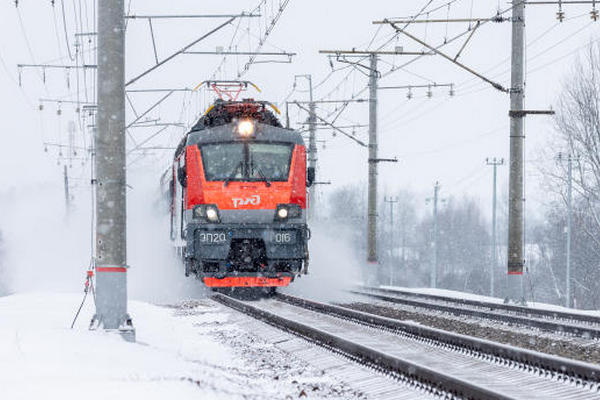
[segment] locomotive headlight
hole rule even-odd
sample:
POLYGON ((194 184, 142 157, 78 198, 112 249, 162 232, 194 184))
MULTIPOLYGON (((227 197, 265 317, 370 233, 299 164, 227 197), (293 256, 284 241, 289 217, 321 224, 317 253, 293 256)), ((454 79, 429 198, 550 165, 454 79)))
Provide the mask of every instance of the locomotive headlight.
POLYGON ((280 219, 284 219, 288 217, 288 212, 287 208, 281 208, 277 211, 277 215, 280 219))
POLYGON ((201 204, 203 205, 198 205, 194 207, 193 212, 193 218, 196 219, 203 220, 209 222, 216 223, 220 222, 220 218, 219 214, 218 209, 215 205, 209 204, 211 205, 207 205, 201 204))
POLYGON ((255 130, 255 126, 253 121, 249 120, 242 120, 238 123, 237 128, 238 134, 243 137, 249 137, 253 135, 255 130))
POLYGON ((302 213, 301 209, 298 205, 294 204, 279 204, 276 209, 275 218, 276 221, 280 221, 282 222, 287 220, 301 217, 302 213))
POLYGON ((219 221, 219 217, 217 209, 213 206, 208 206, 206 209, 206 218, 211 222, 217 222, 219 221))

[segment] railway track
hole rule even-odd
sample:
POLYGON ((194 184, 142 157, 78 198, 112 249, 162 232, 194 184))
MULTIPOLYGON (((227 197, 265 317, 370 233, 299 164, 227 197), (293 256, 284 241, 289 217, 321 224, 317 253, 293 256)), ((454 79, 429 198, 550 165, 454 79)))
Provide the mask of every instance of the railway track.
POLYGON ((530 308, 521 306, 502 304, 466 299, 458 299, 450 297, 418 293, 393 289, 387 289, 368 287, 363 287, 350 291, 353 293, 388 302, 448 313, 455 315, 472 317, 508 323, 530 327, 546 331, 592 339, 600 339, 600 317, 557 311, 530 308))
POLYGON ((273 299, 256 303, 240 301, 218 293, 213 298, 223 304, 345 356, 356 362, 369 366, 421 390, 444 398, 490 399, 600 399, 600 370, 597 366, 452 333, 349 309, 286 295, 279 295, 273 299))

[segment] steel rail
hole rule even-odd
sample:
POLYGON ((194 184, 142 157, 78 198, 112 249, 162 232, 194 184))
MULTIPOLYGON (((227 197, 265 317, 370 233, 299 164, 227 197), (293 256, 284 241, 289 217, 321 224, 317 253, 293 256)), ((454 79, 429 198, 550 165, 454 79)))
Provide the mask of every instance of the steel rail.
POLYGON ((411 381, 416 381, 428 388, 434 393, 438 390, 461 398, 493 400, 508 400, 512 398, 463 380, 405 360, 321 330, 280 316, 244 302, 222 294, 214 294, 213 299, 229 307, 261 320, 269 324, 304 338, 338 353, 345 355, 358 362, 383 372, 394 375, 399 378, 405 378, 411 381))
POLYGON ((510 323, 536 328, 550 332, 568 333, 577 336, 600 339, 600 329, 588 327, 572 325, 520 316, 516 316, 505 314, 468 309, 454 306, 450 306, 422 301, 375 293, 354 290, 353 293, 386 301, 392 303, 402 304, 410 306, 422 308, 454 314, 510 323))
POLYGON ((596 390, 600 390, 600 367, 592 364, 498 343, 491 341, 406 322, 373 314, 287 295, 277 294, 277 298, 288 303, 315 311, 333 315, 378 328, 384 328, 396 331, 400 331, 417 337, 451 346, 458 350, 481 354, 497 358, 502 364, 513 363, 519 364, 540 375, 547 374, 559 380, 566 380, 589 385, 596 390))
POLYGON ((538 315, 548 317, 579 321, 589 323, 600 324, 600 317, 591 315, 580 314, 558 311, 533 308, 515 305, 494 303, 492 302, 469 299, 457 298, 446 296, 423 293, 419 293, 397 289, 391 289, 366 286, 362 286, 361 289, 373 290, 393 294, 397 294, 428 299, 459 303, 467 305, 510 311, 530 315, 538 315))
POLYGON ((417 300, 404 299, 397 296, 402 296, 451 303, 488 309, 492 312, 499 311, 507 311, 526 316, 527 318, 504 314, 492 314, 488 312, 483 312, 493 319, 501 319, 509 322, 524 323, 530 326, 529 321, 538 321, 543 324, 537 327, 543 329, 547 327, 579 335, 588 334, 595 338, 600 338, 600 329, 566 324, 542 320, 533 320, 529 318, 549 318, 575 322, 590 325, 600 325, 600 318, 592 315, 579 314, 557 311, 531 308, 513 305, 503 304, 467 299, 461 299, 443 296, 389 289, 369 287, 362 287, 363 290, 354 290, 353 293, 375 297, 392 302, 399 302, 411 305, 438 309, 447 308, 442 311, 454 310, 472 315, 480 316, 481 312, 454 306, 448 306, 429 303, 417 300))

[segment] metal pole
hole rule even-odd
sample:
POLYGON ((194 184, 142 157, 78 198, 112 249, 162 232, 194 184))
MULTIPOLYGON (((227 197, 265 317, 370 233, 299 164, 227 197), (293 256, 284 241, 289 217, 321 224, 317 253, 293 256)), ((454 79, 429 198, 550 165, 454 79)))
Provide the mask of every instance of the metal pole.
POLYGON ((495 157, 493 160, 486 159, 487 165, 493 166, 493 195, 492 218, 492 248, 491 255, 492 257, 490 265, 490 295, 492 298, 495 294, 495 278, 494 274, 496 269, 497 263, 497 167, 504 164, 504 159, 497 160, 495 157))
POLYGON ((109 330, 117 330, 128 340, 135 340, 135 331, 127 311, 127 302, 126 219, 126 164, 125 131, 125 51, 124 0, 98 1, 98 73, 97 77, 98 95, 97 133, 95 137, 97 194, 96 201, 96 312, 91 327, 109 330))
POLYGON ((568 208, 567 219, 567 232, 566 255, 566 307, 571 307, 571 228, 572 200, 572 158, 569 154, 568 161, 568 193, 567 204, 568 208))
POLYGON ((66 210, 67 214, 68 214, 70 210, 70 202, 69 187, 68 174, 67 165, 64 165, 64 181, 65 201, 66 210))
POLYGON ((434 188, 433 208, 434 230, 434 238, 433 259, 431 275, 431 287, 436 289, 437 285, 438 257, 438 201, 439 191, 440 187, 439 182, 436 182, 434 188))
MULTIPOLYGON (((509 221, 508 244, 508 287, 509 293, 519 285, 523 273, 524 257, 523 247, 524 243, 524 206, 523 173, 524 116, 522 112, 524 104, 524 39, 525 17, 525 1, 519 1, 513 5, 512 20, 512 47, 510 105, 510 162, 509 185, 509 221)), ((521 300, 524 300, 523 286, 521 284, 521 300)))
POLYGON ((394 216, 393 209, 395 201, 391 198, 389 202, 390 204, 390 237, 391 241, 390 252, 390 275, 389 282, 390 286, 393 286, 394 276, 393 278, 394 272, 394 259, 393 255, 394 247, 394 216))
MULTIPOLYGON (((309 123, 309 166, 314 170, 316 175, 317 161, 316 131, 316 121, 315 110, 316 106, 313 97, 312 76, 309 74, 307 78, 309 82, 309 123)), ((309 189, 309 197, 310 201, 309 208, 309 219, 313 219, 315 214, 316 192, 316 185, 312 185, 309 189)))
POLYGON ((493 201, 492 224, 492 259, 490 271, 490 296, 494 297, 495 288, 494 285, 494 275, 497 259, 496 253, 497 249, 496 240, 496 223, 497 201, 497 164, 494 158, 493 171, 493 201))
POLYGON ((377 54, 370 54, 370 61, 369 98, 369 145, 368 188, 368 230, 367 247, 368 251, 367 262, 376 264, 378 262, 377 251, 377 155, 378 151, 377 138, 377 81, 378 77, 377 64, 377 54))

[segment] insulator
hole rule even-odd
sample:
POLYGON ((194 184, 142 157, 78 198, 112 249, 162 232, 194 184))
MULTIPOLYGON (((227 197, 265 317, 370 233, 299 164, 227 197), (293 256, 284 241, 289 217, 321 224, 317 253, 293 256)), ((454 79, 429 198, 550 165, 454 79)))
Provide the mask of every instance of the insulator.
POLYGON ((61 108, 58 108, 57 111, 57 115, 60 115, 58 116, 62 115, 62 111, 61 108))
POLYGON ((48 153, 46 152, 48 152, 48 148, 46 144, 44 147, 44 152, 48 153))
POLYGON ((410 88, 407 94, 407 99, 410 99, 408 100, 412 99, 413 95, 412 91, 410 88))
POLYGON ((432 87, 428 87, 427 96, 428 98, 432 98, 433 94, 431 88, 432 87))
POLYGON ((44 107, 45 106, 41 103, 40 102, 38 109, 39 107, 39 111, 43 111, 44 107))
POLYGON ((453 86, 451 86, 449 93, 449 94, 452 98, 455 94, 455 91, 453 86))
POLYGON ((565 13, 561 10, 557 12, 557 19, 560 21, 558 22, 563 22, 565 17, 565 13))
POLYGON ((599 14, 597 10, 595 9, 593 9, 590 13, 591 18, 593 21, 597 21, 599 17, 599 14))

